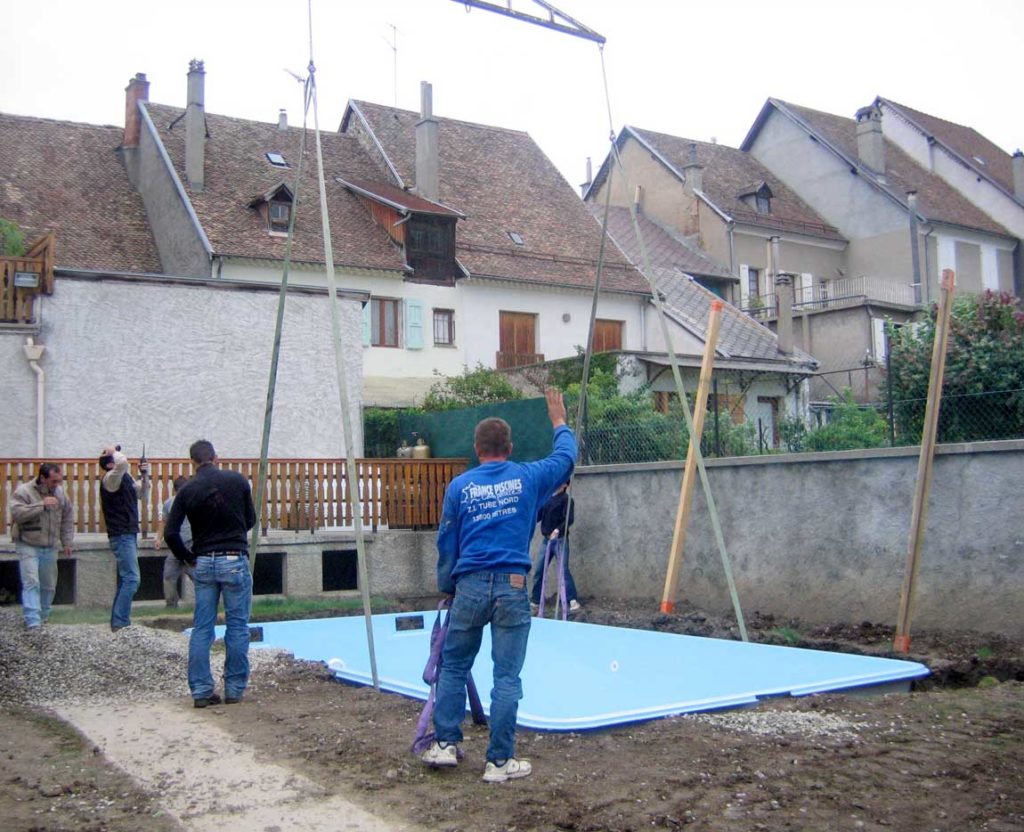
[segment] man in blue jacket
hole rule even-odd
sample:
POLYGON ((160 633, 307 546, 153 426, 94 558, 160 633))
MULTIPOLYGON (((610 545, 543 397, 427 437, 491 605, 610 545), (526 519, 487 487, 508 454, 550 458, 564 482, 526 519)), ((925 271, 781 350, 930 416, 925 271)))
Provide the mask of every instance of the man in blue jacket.
POLYGON ((527 579, 531 566, 529 546, 538 509, 569 476, 578 453, 575 437, 566 424, 566 411, 560 391, 545 390, 549 418, 554 429, 553 452, 543 460, 522 464, 508 460, 512 452, 511 429, 502 418, 483 419, 475 428, 474 449, 481 464, 453 480, 447 489, 438 537, 438 590, 453 597, 434 710, 435 742, 421 755, 424 762, 434 767, 457 766, 466 706, 466 679, 481 645, 483 626, 490 624, 494 675, 490 699, 490 740, 483 780, 496 783, 527 776, 533 771, 529 761, 514 757, 516 717, 522 690, 520 675, 524 662, 531 621, 527 579))

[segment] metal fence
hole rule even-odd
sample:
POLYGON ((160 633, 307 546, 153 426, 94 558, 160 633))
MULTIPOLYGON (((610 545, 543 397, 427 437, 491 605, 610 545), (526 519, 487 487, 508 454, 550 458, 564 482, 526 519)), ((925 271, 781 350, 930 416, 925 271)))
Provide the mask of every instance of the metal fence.
MULTIPOLYGON (((700 446, 705 457, 727 457, 814 451, 845 450, 893 446, 912 446, 920 443, 925 410, 925 399, 883 401, 864 404, 840 400, 814 407, 807 421, 775 417, 747 418, 734 404, 717 404, 711 396, 700 446)), ((689 437, 681 411, 676 407, 666 414, 657 413, 652 406, 646 414, 633 411, 586 420, 581 435, 581 453, 585 464, 612 464, 685 459, 689 437)), ((944 443, 1024 438, 1024 389, 944 396, 940 409, 937 441, 944 443)))

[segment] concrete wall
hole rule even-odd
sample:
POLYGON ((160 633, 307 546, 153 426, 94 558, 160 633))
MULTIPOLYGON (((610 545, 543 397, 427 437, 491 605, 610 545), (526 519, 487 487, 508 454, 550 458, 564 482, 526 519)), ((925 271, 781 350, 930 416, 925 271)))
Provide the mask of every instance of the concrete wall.
MULTIPOLYGON (((744 615, 757 612, 814 623, 895 622, 902 582, 917 461, 917 448, 711 460, 706 463, 744 615)), ((1024 440, 939 446, 912 626, 916 629, 975 630, 1024 637, 1024 523, 1005 497, 1015 492, 1024 466, 1024 440)), ((681 477, 681 462, 581 468, 576 479, 577 520, 573 532, 572 567, 584 604, 588 597, 647 599, 654 610, 661 597, 681 477)), ((418 596, 436 593, 434 531, 382 531, 366 535, 371 590, 374 595, 418 596)), ((679 597, 703 609, 728 614, 732 609, 703 494, 698 487, 683 558, 679 597)), ((322 595, 321 552, 330 549, 355 549, 351 533, 275 533, 259 551, 285 553, 284 594, 299 597, 322 595)), ((95 535, 76 540, 79 606, 109 606, 117 578, 105 538, 95 535)), ((3 540, 0 557, 13 558, 13 546, 3 540)), ((140 555, 152 555, 151 541, 142 541, 140 555)))
MULTIPOLYGON (((52 457, 91 457, 108 441, 121 442, 130 454, 139 454, 145 441, 148 455, 182 457, 193 440, 202 436, 213 441, 221 456, 258 456, 277 303, 276 290, 149 279, 90 279, 58 277, 54 295, 43 298, 41 331, 37 339, 47 347, 42 364, 46 373, 45 454, 52 457)), ((325 294, 298 293, 289 297, 286 308, 270 454, 288 457, 336 457, 344 454, 329 311, 325 294)), ((35 456, 35 377, 20 352, 20 340, 6 335, 0 338, 0 371, 4 372, 5 411, 13 415, 0 421, 0 456, 35 456)), ((362 362, 360 301, 349 296, 340 301, 343 331, 349 334, 345 352, 355 424, 355 447, 361 450, 360 385, 362 362)))
MULTIPOLYGON (((917 448, 709 460, 707 466, 743 610, 797 617, 809 622, 896 622, 917 464, 917 448)), ((1017 491, 1024 465, 1024 441, 1010 441, 940 447, 936 462, 914 620, 915 628, 970 629, 1024 636, 1024 610, 1019 603, 1024 587, 1024 523, 1006 498, 1017 491)), ((581 469, 576 479, 577 519, 573 534, 573 571, 582 596, 661 598, 681 477, 680 464, 661 464, 581 469)), ((700 607, 724 613, 732 609, 703 494, 698 487, 683 562, 680 596, 700 607)))

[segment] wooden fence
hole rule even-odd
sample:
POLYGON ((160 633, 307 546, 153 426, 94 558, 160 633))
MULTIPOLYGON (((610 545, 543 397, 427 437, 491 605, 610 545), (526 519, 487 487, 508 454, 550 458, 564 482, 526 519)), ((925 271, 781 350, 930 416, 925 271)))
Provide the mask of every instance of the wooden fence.
MULTIPOLYGON (((356 459, 356 473, 364 527, 371 528, 432 528, 439 524, 445 490, 452 479, 467 468, 466 459, 384 459, 356 459)), ((351 528, 353 521, 345 459, 271 459, 268 464, 266 492, 260 523, 263 534, 270 530, 312 531, 327 528, 351 528)), ((76 532, 105 532, 100 502, 100 472, 96 459, 47 459, 62 466, 65 492, 73 503, 76 532)), ((152 486, 147 500, 139 507, 143 536, 156 534, 162 503, 171 495, 171 484, 176 477, 192 475, 192 462, 182 459, 150 459, 152 486)), ((10 534, 10 496, 19 485, 36 477, 41 459, 0 459, 0 535, 10 534)), ((254 485, 258 470, 258 459, 220 459, 222 468, 238 471, 254 485)), ((131 460, 131 473, 138 481, 137 460, 131 460)))

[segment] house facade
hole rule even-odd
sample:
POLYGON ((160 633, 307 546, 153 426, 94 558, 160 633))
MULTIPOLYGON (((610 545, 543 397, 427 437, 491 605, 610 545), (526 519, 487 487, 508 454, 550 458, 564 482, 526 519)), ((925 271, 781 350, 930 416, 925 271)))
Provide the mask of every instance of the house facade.
MULTIPOLYGON (((0 323, 0 377, 4 378, 5 417, 0 422, 0 457, 92 457, 109 441, 119 442, 130 455, 182 457, 196 437, 210 438, 222 456, 258 456, 277 301, 277 288, 255 280, 167 270, 145 202, 132 186, 119 153, 124 129, 0 114, 0 215, 16 223, 29 238, 52 233, 52 254, 38 263, 22 262, 18 270, 52 270, 52 285, 28 298, 22 314, 5 312, 0 323)), ((323 430, 322 426, 340 424, 338 398, 330 340, 309 335, 329 331, 329 309, 324 289, 306 288, 288 298, 271 455, 338 457, 346 451, 341 429, 323 430)), ((366 293, 344 290, 338 298, 344 330, 357 333, 366 293)), ((345 354, 352 402, 359 404, 362 353, 357 334, 345 354)), ((355 425, 354 448, 361 448, 360 425, 355 425)), ((168 202, 167 210, 179 210, 181 203, 168 202)), ((169 175, 157 168, 146 175, 169 175)))

